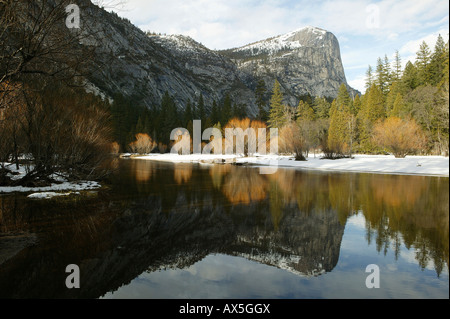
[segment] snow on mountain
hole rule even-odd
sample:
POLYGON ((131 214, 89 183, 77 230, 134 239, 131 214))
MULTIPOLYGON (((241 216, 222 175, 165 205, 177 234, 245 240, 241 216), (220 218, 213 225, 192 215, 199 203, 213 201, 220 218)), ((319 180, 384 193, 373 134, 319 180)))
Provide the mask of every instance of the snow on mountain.
POLYGON ((234 53, 240 52, 244 52, 252 56, 257 56, 263 54, 274 55, 280 52, 289 51, 297 49, 305 46, 303 39, 305 39, 304 34, 309 34, 316 38, 317 42, 323 40, 324 36, 327 32, 327 31, 316 27, 308 26, 303 28, 281 35, 264 40, 253 43, 233 50, 234 53))

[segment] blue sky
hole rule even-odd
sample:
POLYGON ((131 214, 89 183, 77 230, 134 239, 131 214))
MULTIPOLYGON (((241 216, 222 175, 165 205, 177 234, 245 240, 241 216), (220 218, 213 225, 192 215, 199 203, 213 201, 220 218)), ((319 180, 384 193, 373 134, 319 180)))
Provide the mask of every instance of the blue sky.
POLYGON ((295 0, 261 0, 185 0, 102 0, 105 7, 112 6, 119 15, 127 18, 140 29, 169 34, 180 34, 187 35, 211 49, 226 49, 240 46, 263 39, 295 30, 305 26, 316 26, 334 33, 340 42, 341 53, 347 80, 351 86, 363 92, 365 73, 369 65, 376 66, 377 58, 386 55, 391 60, 398 49, 404 65, 409 60, 413 60, 420 45, 425 40, 433 50, 438 33, 442 35, 447 42, 449 35, 449 5, 447 0, 384 0, 378 1, 360 0, 356 1, 344 0, 317 1, 295 0))

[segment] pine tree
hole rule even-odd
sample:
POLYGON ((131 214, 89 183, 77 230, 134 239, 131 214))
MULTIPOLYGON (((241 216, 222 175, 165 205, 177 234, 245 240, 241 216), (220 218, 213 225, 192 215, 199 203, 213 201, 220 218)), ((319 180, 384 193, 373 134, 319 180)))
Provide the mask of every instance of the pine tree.
POLYGON ((374 80, 373 69, 371 65, 369 65, 367 70, 366 73, 366 79, 365 88, 368 89, 374 84, 374 80))
POLYGON ((337 103, 338 107, 346 107, 350 108, 351 104, 351 99, 349 93, 345 84, 341 84, 339 91, 338 90, 337 103))
POLYGON ((161 101, 161 107, 160 120, 161 126, 159 129, 159 141, 166 145, 169 145, 170 139, 170 134, 174 128, 180 127, 180 123, 177 108, 173 97, 166 91, 161 101))
POLYGON ((211 110, 211 116, 210 114, 211 122, 214 124, 218 124, 216 123, 220 122, 220 115, 219 108, 215 100, 214 99, 213 104, 211 110))
POLYGON ((202 127, 206 120, 206 114, 204 100, 202 92, 199 97, 197 108, 198 112, 198 119, 202 121, 202 127))
POLYGON ((386 113, 389 114, 390 114, 393 108, 396 97, 397 99, 397 94, 401 92, 401 86, 399 82, 396 81, 391 84, 388 95, 387 94, 385 105, 386 113))
POLYGON ((135 131, 137 134, 140 133, 145 133, 144 121, 143 120, 141 116, 140 116, 136 125, 135 131))
POLYGON ((430 83, 431 82, 431 78, 429 70, 429 66, 431 59, 431 53, 430 49, 428 45, 425 41, 423 41, 418 52, 417 51, 416 61, 415 65, 416 65, 418 73, 419 85, 425 85, 430 83))
POLYGON ((387 56, 388 55, 385 55, 384 60, 383 67, 384 65, 383 71, 384 69, 384 77, 386 89, 386 92, 385 92, 387 95, 388 90, 392 83, 393 79, 393 73, 391 68, 391 64, 387 56))
POLYGON ((373 85, 369 91, 367 103, 365 113, 365 117, 370 120, 371 123, 373 123, 379 119, 387 116, 385 110, 383 93, 381 89, 377 85, 373 85))
POLYGON ((315 118, 314 110, 312 108, 309 104, 301 100, 300 99, 296 112, 297 121, 305 121, 303 120, 309 121, 313 121, 315 118))
POLYGON ((266 100, 265 102, 266 88, 265 81, 262 79, 258 81, 258 83, 255 92, 256 103, 258 107, 258 114, 257 119, 261 120, 262 121, 267 121, 266 100))
POLYGON ((353 109, 352 107, 351 113, 356 116, 360 111, 362 107, 362 102, 361 100, 360 95, 357 94, 354 98, 353 103, 353 109))
POLYGON ((330 107, 330 103, 328 102, 326 98, 322 97, 316 97, 314 101, 313 108, 317 117, 323 119, 325 119, 329 118, 330 107))
POLYGON ((114 133, 114 138, 119 144, 122 149, 126 149, 127 145, 134 140, 135 131, 137 122, 139 117, 139 110, 135 106, 130 103, 130 101, 123 96, 119 94, 114 96, 114 102, 111 107, 112 121, 114 133))
POLYGON ((393 81, 400 81, 400 80, 402 76, 402 71, 401 58, 398 50, 396 50, 394 60, 394 64, 393 77, 393 81))
POLYGON ((228 123, 228 122, 232 117, 233 113, 232 115, 233 110, 232 107, 232 103, 231 99, 230 94, 227 94, 224 99, 223 104, 221 115, 221 119, 220 122, 223 123, 228 123))
POLYGON ((419 78, 418 71, 415 65, 409 61, 408 61, 403 72, 403 75, 401 79, 402 84, 404 88, 404 91, 407 92, 411 91, 415 89, 419 86, 419 78))
POLYGON ((186 127, 189 122, 194 120, 194 118, 191 101, 189 100, 188 100, 184 111, 183 118, 183 127, 186 127))
POLYGON ((328 140, 328 147, 335 152, 339 154, 344 154, 350 151, 350 146, 353 139, 354 130, 351 111, 351 100, 346 87, 343 83, 339 90, 338 97, 333 101, 330 113, 330 122, 328 140))
POLYGON ((397 95, 393 104, 393 107, 390 114, 391 117, 405 118, 406 113, 405 108, 405 104, 402 96, 401 93, 397 93, 397 95))
POLYGON ((268 123, 269 123, 269 127, 274 128, 282 128, 286 122, 285 115, 285 108, 283 104, 283 95, 282 95, 280 83, 276 80, 274 84, 272 95, 270 102, 270 107, 268 123))
POLYGON ((366 93, 363 99, 362 107, 357 117, 358 119, 358 124, 359 142, 358 151, 364 153, 374 153, 378 151, 376 146, 373 142, 372 136, 373 134, 373 128, 374 124, 377 120, 385 117, 385 108, 383 95, 378 85, 373 85, 366 93))
POLYGON ((435 47, 434 51, 431 57, 429 68, 431 85, 436 86, 441 82, 443 75, 443 71, 445 67, 445 61, 448 57, 448 51, 446 50, 446 46, 444 41, 441 35, 439 34, 435 47))
POLYGON ((377 66, 376 70, 377 74, 376 78, 375 83, 381 90, 382 94, 387 94, 388 89, 389 85, 389 69, 387 68, 388 60, 386 55, 384 62, 381 58, 377 58, 377 66))
POLYGON ((435 101, 436 105, 433 111, 435 120, 434 126, 436 127, 436 142, 437 154, 442 155, 449 156, 449 53, 448 42, 445 47, 446 55, 445 53, 446 58, 445 59, 442 74, 442 78, 440 82, 437 87, 438 91, 435 97, 435 101))

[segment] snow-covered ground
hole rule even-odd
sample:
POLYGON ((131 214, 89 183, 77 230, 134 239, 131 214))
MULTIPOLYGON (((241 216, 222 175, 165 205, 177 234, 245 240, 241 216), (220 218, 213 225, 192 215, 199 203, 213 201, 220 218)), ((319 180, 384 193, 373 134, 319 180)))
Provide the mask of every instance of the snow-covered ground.
POLYGON ((355 155, 353 159, 348 158, 335 160, 322 159, 321 154, 315 156, 311 153, 306 161, 296 161, 290 156, 280 156, 274 155, 247 157, 242 157, 234 155, 212 155, 194 154, 188 155, 166 154, 151 154, 134 158, 150 160, 176 162, 194 162, 207 163, 222 162, 222 161, 256 165, 260 166, 291 167, 301 169, 340 171, 363 172, 394 174, 409 174, 440 176, 449 176, 449 158, 441 156, 408 156, 405 158, 397 158, 387 155, 355 155))
POLYGON ((78 195, 81 193, 77 192, 60 193, 54 192, 41 192, 37 193, 34 193, 27 196, 28 198, 37 199, 48 199, 56 197, 60 197, 74 195, 78 195))
MULTIPOLYGON (((12 186, 0 186, 0 193, 28 192, 51 192, 72 191, 91 190, 100 188, 102 186, 98 182, 92 181, 84 181, 80 182, 71 182, 55 183, 49 186, 41 187, 34 187, 12 186)), ((46 198, 49 196, 43 196, 46 198)))
MULTIPOLYGON (((0 186, 0 194, 4 193, 25 192, 23 193, 32 192, 36 194, 30 194, 31 198, 49 198, 57 196, 68 195, 77 193, 72 193, 73 192, 84 190, 91 190, 100 188, 101 186, 98 182, 92 181, 69 182, 61 176, 53 176, 55 183, 49 186, 41 187, 34 187, 12 186, 0 186), (62 194, 60 193, 63 191, 70 191, 71 193, 62 194), (44 192, 52 192, 50 193, 42 193, 44 192)), ((15 165, 10 164, 6 164, 9 170, 10 170, 14 173, 9 176, 12 180, 17 180, 24 176, 26 173, 25 167, 20 166, 18 170, 16 169, 15 165)))

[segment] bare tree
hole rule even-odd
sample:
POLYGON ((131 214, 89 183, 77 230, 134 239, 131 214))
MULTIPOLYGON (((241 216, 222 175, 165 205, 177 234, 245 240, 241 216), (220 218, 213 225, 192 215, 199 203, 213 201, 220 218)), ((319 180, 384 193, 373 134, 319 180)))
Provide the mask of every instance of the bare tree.
MULTIPOLYGON (((0 0, 0 83, 7 81, 13 82, 25 80, 29 77, 38 75, 51 77, 74 84, 76 78, 86 74, 87 70, 86 66, 91 59, 93 47, 81 45, 82 40, 93 35, 94 31, 91 30, 88 23, 82 24, 80 29, 69 29, 65 23, 68 14, 66 8, 73 2, 69 0, 41 0, 37 1, 17 0, 0 0)), ((89 1, 80 1, 80 11, 90 12, 84 9, 91 5, 89 1)))
POLYGON ((301 161, 306 161, 305 154, 308 148, 306 138, 303 131, 297 123, 292 122, 284 126, 280 131, 280 135, 279 139, 280 143, 280 152, 285 153, 294 154, 296 160, 301 161))

